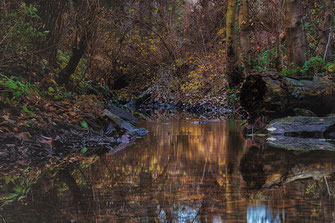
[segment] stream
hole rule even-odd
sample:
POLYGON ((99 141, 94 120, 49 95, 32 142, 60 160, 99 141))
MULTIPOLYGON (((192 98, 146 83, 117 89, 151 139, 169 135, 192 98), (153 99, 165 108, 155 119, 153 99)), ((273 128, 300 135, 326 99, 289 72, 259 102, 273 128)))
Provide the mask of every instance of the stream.
POLYGON ((335 218, 335 173, 335 153, 324 151, 301 152, 268 147, 264 145, 258 145, 251 141, 243 138, 239 122, 234 120, 220 121, 192 122, 185 119, 166 122, 159 121, 143 122, 139 125, 149 130, 148 134, 135 141, 133 145, 113 155, 106 153, 83 158, 79 161, 66 163, 61 166, 30 170, 30 174, 23 177, 7 176, 5 181, 7 189, 22 194, 19 200, 3 202, 0 212, 0 222, 164 222, 246 222, 250 223, 285 222, 333 222, 335 218))

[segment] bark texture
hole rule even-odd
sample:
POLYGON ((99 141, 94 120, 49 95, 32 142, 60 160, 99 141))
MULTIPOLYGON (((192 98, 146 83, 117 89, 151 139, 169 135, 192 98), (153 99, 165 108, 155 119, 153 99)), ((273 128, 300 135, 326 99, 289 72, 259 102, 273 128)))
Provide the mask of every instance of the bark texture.
POLYGON ((43 52, 47 57, 49 62, 54 67, 57 63, 57 48, 59 45, 61 39, 65 32, 64 27, 64 15, 66 11, 69 6, 69 2, 67 0, 51 1, 40 0, 36 0, 36 2, 40 7, 38 10, 39 15, 40 15, 43 26, 44 29, 49 31, 49 33, 45 41, 44 41, 39 44, 39 50, 43 52))
POLYGON ((305 61, 306 61, 307 43, 304 31, 303 16, 302 17, 301 1, 297 0, 285 0, 285 25, 287 45, 287 53, 289 62, 295 64, 292 66, 303 66, 305 61))
POLYGON ((243 76, 243 75, 239 66, 239 59, 237 49, 237 23, 236 25, 238 8, 237 5, 237 0, 228 0, 228 4, 226 16, 226 49, 227 71, 227 78, 229 86, 234 87, 238 85, 242 82, 243 76))
POLYGON ((250 32, 248 12, 249 12, 248 1, 246 0, 242 0, 240 1, 239 20, 240 40, 240 42, 242 50, 243 55, 243 59, 247 61, 250 60, 250 41, 249 36, 250 38, 250 32))

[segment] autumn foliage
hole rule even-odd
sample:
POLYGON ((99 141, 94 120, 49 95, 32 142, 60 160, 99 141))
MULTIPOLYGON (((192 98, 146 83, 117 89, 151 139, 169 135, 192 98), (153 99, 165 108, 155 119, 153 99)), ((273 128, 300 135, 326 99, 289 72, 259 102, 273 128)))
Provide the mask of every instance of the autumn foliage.
MULTIPOLYGON (((205 95, 220 95, 228 87, 238 87, 242 77, 249 73, 265 70, 276 70, 285 75, 297 75, 308 69, 315 71, 316 68, 304 63, 310 59, 320 58, 322 63, 317 70, 324 75, 331 75, 333 71, 333 54, 334 50, 332 31, 332 1, 305 0, 296 9, 293 0, 274 0, 268 1, 258 0, 242 1, 239 5, 236 0, 228 1, 195 1, 179 0, 157 1, 153 0, 125 1, 118 0, 112 1, 97 0, 83 1, 67 1, 63 0, 51 1, 34 0, 26 1, 5 1, 0 4, 0 21, 2 28, 0 32, 0 74, 20 82, 24 85, 29 84, 47 96, 57 100, 67 97, 66 92, 73 94, 93 94, 107 96, 112 95, 125 102, 131 100, 148 89, 155 99, 165 102, 197 100, 205 95), (297 49, 292 39, 305 43, 299 50, 300 55, 299 60, 295 59, 297 49), (228 3, 236 8, 229 10, 228 3), (234 85, 228 82, 236 78, 234 85), (298 23, 292 24, 299 17, 298 23)), ((6 85, 6 79, 2 78, 0 84, 0 88, 5 90, 0 96, 5 101, 11 88, 6 85)))

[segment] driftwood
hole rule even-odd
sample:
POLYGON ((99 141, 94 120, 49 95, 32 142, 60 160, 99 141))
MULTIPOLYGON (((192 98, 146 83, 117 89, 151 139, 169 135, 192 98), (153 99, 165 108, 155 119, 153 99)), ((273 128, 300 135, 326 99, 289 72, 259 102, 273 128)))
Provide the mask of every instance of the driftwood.
POLYGON ((319 116, 326 116, 326 115, 334 112, 335 104, 335 94, 334 96, 335 83, 330 80, 320 78, 306 79, 297 79, 285 77, 275 72, 268 72, 262 75, 249 75, 243 85, 241 91, 240 100, 243 107, 247 110, 250 115, 250 119, 254 120, 262 115, 271 119, 283 117, 296 114, 294 109, 299 108, 309 110, 319 116))

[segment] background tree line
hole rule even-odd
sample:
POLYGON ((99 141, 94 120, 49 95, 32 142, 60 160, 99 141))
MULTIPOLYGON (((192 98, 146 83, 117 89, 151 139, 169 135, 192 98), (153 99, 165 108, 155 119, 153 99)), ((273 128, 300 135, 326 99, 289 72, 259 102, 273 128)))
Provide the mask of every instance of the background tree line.
POLYGON ((334 2, 330 0, 225 0, 201 0, 197 1, 185 0, 60 0, 45 1, 39 0, 3 0, 0 6, 1 11, 0 20, 0 72, 3 76, 19 78, 34 84, 43 90, 53 89, 63 93, 62 87, 82 93, 96 93, 98 88, 110 90, 121 100, 129 100, 150 87, 150 92, 162 101, 177 100, 184 98, 198 98, 208 94, 221 94, 227 86, 234 87, 241 83, 246 74, 267 70, 275 70, 285 75, 313 75, 317 73, 330 76, 334 70, 333 7, 334 2))

